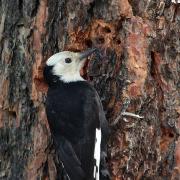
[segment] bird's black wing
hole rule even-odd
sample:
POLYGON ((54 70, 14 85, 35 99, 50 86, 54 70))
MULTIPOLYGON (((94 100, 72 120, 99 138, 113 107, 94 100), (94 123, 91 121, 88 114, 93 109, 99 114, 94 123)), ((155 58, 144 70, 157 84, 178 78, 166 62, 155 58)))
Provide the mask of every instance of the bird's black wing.
MULTIPOLYGON (((91 117, 87 117, 84 119, 87 119, 86 125, 87 127, 87 131, 86 138, 89 138, 89 140, 86 140, 86 144, 82 145, 82 147, 88 153, 81 154, 81 158, 82 157, 86 158, 81 162, 86 162, 87 158, 89 150, 90 151, 89 155, 91 154, 90 158, 88 161, 92 160, 94 157, 94 155, 95 145, 98 137, 95 137, 96 131, 97 130, 101 130, 101 171, 99 168, 98 172, 99 170, 101 174, 101 177, 109 175, 108 174, 107 165, 106 161, 107 153, 107 143, 110 132, 108 124, 99 95, 93 87, 89 85, 89 88, 88 95, 84 104, 85 114, 86 115, 91 117), (90 125, 91 122, 95 122, 91 124, 90 125), (95 134, 94 135, 94 136, 91 135, 95 134), (92 126, 91 128, 89 127, 92 126), (89 134, 88 132, 89 130, 89 134), (91 148, 91 152, 90 150, 91 148)), ((96 159, 94 159, 94 163, 88 164, 93 168, 94 168, 96 161, 96 159)))
POLYGON ((106 151, 106 148, 108 139, 110 132, 110 130, 107 119, 106 119, 102 104, 99 96, 97 92, 96 91, 95 100, 97 104, 99 115, 100 125, 102 133, 101 149, 101 151, 106 151))
MULTIPOLYGON (((62 136, 58 138, 58 142, 56 139, 55 141, 59 158, 62 162, 64 167, 65 167, 65 172, 66 172, 65 176, 66 176, 71 180, 71 179, 76 180, 85 180, 85 173, 82 168, 81 165, 81 163, 76 154, 71 144, 67 139, 62 136)), ((62 179, 62 177, 59 178, 62 179)))
POLYGON ((102 134, 101 145, 101 154, 100 171, 100 180, 108 180, 110 179, 109 170, 108 172, 107 157, 107 144, 110 133, 110 130, 107 119, 106 119, 102 104, 100 98, 98 94, 96 92, 96 96, 95 97, 97 105, 99 109, 99 113, 100 125, 102 134))

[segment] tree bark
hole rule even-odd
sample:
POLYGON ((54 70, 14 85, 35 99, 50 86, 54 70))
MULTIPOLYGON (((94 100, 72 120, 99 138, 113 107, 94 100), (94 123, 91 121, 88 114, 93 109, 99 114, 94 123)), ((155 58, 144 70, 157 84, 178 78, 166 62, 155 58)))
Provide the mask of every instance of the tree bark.
POLYGON ((100 51, 89 63, 86 76, 97 90, 101 98, 111 130, 111 135, 108 148, 109 152, 108 159, 112 180, 131 179, 178 179, 180 172, 180 139, 178 142, 180 123, 180 104, 179 100, 180 74, 180 6, 168 0, 139 0, 62 0, 0 0, 0 54, 1 58, 0 65, 0 179, 28 179, 46 179, 55 180, 58 173, 58 162, 51 138, 44 108, 44 101, 46 97, 47 86, 43 79, 43 68, 48 57, 57 52, 65 50, 81 50, 93 47, 97 47, 100 51))

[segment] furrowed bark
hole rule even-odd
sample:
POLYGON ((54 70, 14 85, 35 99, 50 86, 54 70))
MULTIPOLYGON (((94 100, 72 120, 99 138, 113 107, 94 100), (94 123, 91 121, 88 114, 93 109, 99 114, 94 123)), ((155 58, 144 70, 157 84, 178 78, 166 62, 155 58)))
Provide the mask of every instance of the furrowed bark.
POLYGON ((46 179, 55 180, 59 171, 58 162, 51 138, 44 107, 44 102, 46 97, 47 87, 43 78, 43 68, 48 57, 57 52, 65 50, 74 50, 78 51, 93 47, 97 47, 100 53, 93 57, 88 66, 87 78, 96 88, 101 98, 112 132, 108 148, 109 153, 108 160, 112 180, 131 179, 178 179, 180 171, 180 142, 179 138, 180 118, 180 104, 179 100, 180 74, 179 64, 180 60, 180 5, 167 0, 158 1, 154 0, 97 0, 77 0, 71 1, 59 0, 0 0, 0 7, 0 135, 0 179, 46 179))

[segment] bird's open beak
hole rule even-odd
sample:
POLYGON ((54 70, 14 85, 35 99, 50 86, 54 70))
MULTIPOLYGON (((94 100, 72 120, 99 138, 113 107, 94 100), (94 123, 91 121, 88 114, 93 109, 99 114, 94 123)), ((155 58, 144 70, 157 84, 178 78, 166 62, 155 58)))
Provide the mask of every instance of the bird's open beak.
POLYGON ((85 51, 80 53, 80 55, 79 59, 82 60, 86 58, 96 51, 98 49, 94 48, 93 49, 89 49, 85 51))

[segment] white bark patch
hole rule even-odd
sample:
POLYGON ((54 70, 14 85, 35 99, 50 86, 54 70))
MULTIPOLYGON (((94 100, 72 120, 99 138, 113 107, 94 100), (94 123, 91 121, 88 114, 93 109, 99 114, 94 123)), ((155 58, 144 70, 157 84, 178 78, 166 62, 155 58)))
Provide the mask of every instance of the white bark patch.
POLYGON ((134 118, 143 119, 144 117, 137 114, 136 114, 129 112, 122 112, 121 115, 124 116, 129 116, 134 118))
POLYGON ((99 180, 99 176, 100 162, 101 145, 101 129, 96 129, 96 134, 95 145, 94 154, 94 158, 96 162, 95 166, 94 167, 94 178, 97 180, 99 180))

